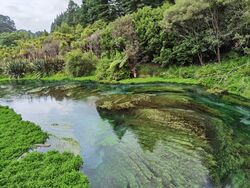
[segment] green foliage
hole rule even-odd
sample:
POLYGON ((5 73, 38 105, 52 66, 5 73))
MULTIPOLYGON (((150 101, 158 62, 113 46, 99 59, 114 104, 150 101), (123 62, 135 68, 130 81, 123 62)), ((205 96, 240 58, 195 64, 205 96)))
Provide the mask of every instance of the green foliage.
POLYGON ((33 72, 39 77, 49 76, 55 74, 59 73, 57 72, 62 72, 64 69, 64 60, 63 60, 59 58, 53 58, 51 59, 36 59, 32 62, 31 67, 32 65, 32 72, 33 72))
POLYGON ((135 12, 137 9, 142 8, 145 6, 147 6, 156 7, 160 5, 165 1, 163 0, 132 0, 128 1, 124 0, 117 0, 116 2, 120 9, 119 8, 120 14, 124 15, 126 14, 135 12))
POLYGON ((16 59, 18 60, 12 60, 5 62, 4 69, 4 73, 10 77, 13 78, 20 78, 24 76, 26 72, 27 73, 30 69, 30 65, 27 61, 23 60, 19 59, 21 60, 16 59))
MULTIPOLYGON (((168 32, 173 32, 173 33, 179 41, 173 46, 180 52, 176 53, 182 57, 176 59, 177 63, 182 62, 182 64, 199 61, 200 64, 204 64, 205 55, 214 58, 210 55, 214 53, 219 63, 221 60, 221 51, 223 46, 225 50, 233 49, 232 42, 233 44, 232 38, 240 33, 245 33, 247 26, 247 24, 244 18, 245 12, 247 11, 246 6, 246 0, 236 1, 224 1, 194 0, 179 0, 172 6, 166 10, 163 22, 165 27, 168 32), (183 59, 183 56, 191 56, 191 58, 183 59)), ((172 53, 175 53, 174 49, 172 53)))
POLYGON ((83 1, 80 7, 71 0, 70 0, 66 11, 57 16, 51 26, 51 31, 55 31, 56 28, 60 26, 64 23, 66 23, 71 26, 75 26, 79 24, 86 26, 100 20, 108 21, 112 21, 120 16, 124 16, 126 14, 135 12, 136 10, 145 6, 149 6, 156 7, 160 5, 165 1, 161 0, 134 0, 130 1, 122 0, 87 0, 83 1))
POLYGON ((0 15, 0 33, 7 32, 11 32, 16 30, 15 24, 13 20, 11 20, 8 16, 0 15))
POLYGON ((15 112, 9 108, 0 106, 0 136, 1 143, 0 141, 0 147, 1 153, 0 160, 4 162, 4 163, 1 163, 0 170, 1 173, 4 166, 5 161, 16 159, 26 152, 35 144, 43 143, 46 139, 48 137, 46 133, 43 133, 39 127, 32 123, 23 121, 20 115, 15 114, 15 112))
POLYGON ((138 66, 139 77, 143 78, 144 76, 146 80, 146 77, 153 77, 160 76, 160 74, 166 69, 162 67, 161 67, 157 64, 140 64, 142 65, 138 66))
POLYGON ((171 67, 166 72, 162 72, 161 76, 165 78, 184 79, 192 79, 197 81, 203 85, 214 88, 218 88, 223 90, 227 90, 233 93, 242 95, 249 98, 250 94, 250 84, 249 86, 250 78, 250 61, 248 56, 244 57, 225 59, 221 64, 208 64, 204 66, 200 66, 178 67, 171 67))
POLYGON ((20 115, 18 115, 12 110, 7 107, 0 106, 0 153, 1 151, 0 160, 0 187, 73 187, 77 187, 88 188, 88 180, 79 170, 82 164, 81 158, 72 154, 66 153, 61 154, 57 152, 39 153, 31 153, 25 154, 36 144, 44 143, 48 136, 47 134, 43 132, 40 128, 31 122, 23 121, 20 115))
POLYGON ((17 45, 17 41, 23 39, 21 40, 26 40, 30 38, 31 36, 31 34, 27 32, 21 31, 16 31, 18 32, 4 33, 0 34, 0 46, 8 47, 11 46, 15 46, 17 45))
POLYGON ((61 154, 57 152, 49 152, 45 154, 39 153, 31 153, 26 156, 21 160, 15 160, 3 170, 0 174, 0 186, 11 187, 11 186, 24 187, 78 187, 85 188, 89 187, 87 178, 82 173, 78 171, 82 164, 82 159, 78 156, 73 156, 73 154, 65 153, 61 154))
POLYGON ((108 80, 109 76, 110 76, 107 70, 108 70, 112 61, 112 60, 107 57, 104 57, 100 59, 97 65, 96 70, 96 76, 97 80, 108 80))
MULTIPOLYGON (((163 2, 156 0, 128 1, 118 0, 112 1, 100 0, 96 1, 88 0, 83 2, 80 7, 70 0, 67 11, 58 17, 58 23, 55 23, 54 28, 52 33, 48 35, 44 34, 37 37, 33 36, 29 38, 17 32, 0 35, 0 67, 4 67, 4 61, 7 59, 23 59, 31 63, 34 73, 40 77, 56 74, 64 69, 70 76, 77 76, 90 75, 95 69, 96 63, 90 63, 93 55, 85 55, 94 53, 97 57, 104 58, 98 62, 97 79, 112 79, 119 80, 123 78, 136 77, 139 75, 158 75, 162 67, 173 67, 172 69, 182 70, 182 68, 175 68, 175 66, 184 66, 197 64, 204 65, 209 62, 220 61, 228 52, 233 51, 241 55, 249 54, 250 44, 249 32, 249 2, 245 0, 220 1, 198 0, 177 0, 175 4, 166 3, 158 7, 163 2), (140 68, 147 64, 154 69, 159 66, 159 71, 155 70, 151 71, 140 68), (117 52, 124 55, 127 58, 113 57, 117 52), (123 59, 127 59, 125 65, 120 67, 120 62, 124 62, 123 59)), ((185 72, 182 77, 192 77, 191 73, 185 72)), ((13 77, 19 77, 25 75, 24 71, 18 71, 22 74, 13 77)), ((233 90, 238 90, 241 84, 236 84, 234 89, 233 90)), ((175 77, 179 76, 178 70, 177 72, 175 77)), ((205 81, 204 86, 210 81, 205 81)), ((97 62, 96 57, 94 61, 97 62)))
POLYGON ((163 48, 160 50, 160 54, 153 59, 153 63, 154 62, 158 64, 161 64, 163 66, 170 66, 173 61, 174 56, 173 55, 173 50, 170 48, 163 48))
POLYGON ((86 5, 88 8, 87 12, 88 18, 88 23, 94 23, 96 21, 101 19, 104 20, 108 21, 111 20, 112 15, 110 11, 111 4, 110 6, 109 1, 110 0, 86 0, 86 5))
POLYGON ((79 50, 75 50, 75 51, 70 52, 65 55, 66 65, 65 70, 66 68, 66 71, 69 75, 74 77, 87 76, 92 74, 98 61, 97 57, 92 53, 91 52, 87 53, 83 53, 79 50))
POLYGON ((67 8, 66 12, 64 12, 57 16, 53 23, 52 23, 51 27, 51 31, 54 31, 63 24, 69 25, 70 26, 74 26, 78 24, 79 23, 79 19, 80 17, 79 12, 80 8, 74 1, 70 0, 68 4, 68 8, 67 8))
POLYGON ((159 55, 159 51, 161 50, 163 42, 166 38, 164 38, 164 32, 160 24, 160 23, 163 18, 163 12, 171 6, 167 3, 162 6, 163 7, 152 9, 154 8, 149 7, 145 7, 141 9, 140 9, 135 13, 132 15, 136 31, 140 45, 141 49, 141 56, 143 56, 144 61, 150 62, 153 58, 154 57, 159 55))
POLYGON ((115 43, 116 49, 120 52, 122 52, 126 54, 127 61, 127 65, 133 74, 134 77, 138 76, 137 75, 136 69, 136 65, 140 62, 141 48, 137 34, 135 29, 135 25, 134 25, 132 16, 128 15, 129 16, 125 16, 118 19, 112 23, 112 36, 115 43))
POLYGON ((99 61, 97 65, 96 76, 97 80, 120 80, 124 79, 129 78, 131 73, 127 65, 127 58, 123 55, 122 54, 117 52, 116 55, 111 57, 112 58, 104 57, 101 59, 99 61))

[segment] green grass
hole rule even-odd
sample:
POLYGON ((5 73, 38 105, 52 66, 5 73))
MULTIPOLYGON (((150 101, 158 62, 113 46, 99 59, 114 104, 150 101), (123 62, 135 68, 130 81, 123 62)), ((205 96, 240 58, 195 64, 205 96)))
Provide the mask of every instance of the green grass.
POLYGON ((190 78, 189 79, 177 78, 169 78, 153 77, 148 77, 146 78, 137 78, 122 80, 118 82, 124 84, 129 84, 146 83, 155 83, 159 82, 166 83, 180 83, 193 84, 197 84, 199 83, 195 80, 190 78))
POLYGON ((29 153, 29 149, 33 147, 36 144, 44 143, 48 136, 48 135, 41 130, 38 126, 30 122, 23 121, 20 115, 18 115, 12 110, 6 107, 0 106, 0 183, 0 187, 73 187, 88 187, 88 180, 79 170, 82 164, 81 158, 72 154, 66 153, 61 154, 57 152, 39 153, 35 152, 29 153))
MULTIPOLYGON (((57 75, 48 76, 40 78, 39 78, 35 75, 26 75, 25 77, 21 78, 18 79, 21 80, 33 80, 50 81, 62 81, 67 80, 71 81, 69 80, 76 81, 96 81, 96 80, 95 76, 79 77, 75 78, 71 77, 66 76, 68 75, 62 74, 55 74, 57 75)), ((6 77, 2 76, 1 78, 0 76, 0 82, 13 80, 13 79, 6 77)))

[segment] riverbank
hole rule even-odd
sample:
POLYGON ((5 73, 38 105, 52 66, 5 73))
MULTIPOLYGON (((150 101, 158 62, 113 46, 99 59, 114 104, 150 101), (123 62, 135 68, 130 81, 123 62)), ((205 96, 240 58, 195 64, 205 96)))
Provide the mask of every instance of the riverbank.
MULTIPOLYGON (((21 80, 31 80, 54 81, 92 81, 101 83, 114 84, 129 84, 152 83, 173 83, 190 84, 199 85, 207 87, 209 92, 217 94, 229 92, 246 98, 250 98, 250 57, 245 56, 226 60, 220 63, 209 64, 202 66, 193 65, 186 67, 173 67, 173 66, 168 69, 162 70, 154 76, 152 77, 135 78, 117 81, 104 80, 102 81, 97 80, 95 76, 73 78, 69 77, 64 74, 59 74, 47 77, 37 78, 36 76, 30 75, 20 79, 21 80)), ((4 77, 0 77, 0 81, 8 81, 11 79, 4 77)))
POLYGON ((17 115, 13 110, 6 107, 0 106, 0 154, 1 152, 0 161, 0 187, 52 187, 62 187, 73 186, 87 188, 88 186, 88 180, 79 170, 82 165, 82 159, 78 156, 68 153, 59 153, 54 151, 46 153, 42 153, 32 152, 28 153, 30 149, 35 147, 35 145, 44 143, 48 137, 47 133, 45 133, 36 125, 30 122, 23 121, 20 115, 17 115))

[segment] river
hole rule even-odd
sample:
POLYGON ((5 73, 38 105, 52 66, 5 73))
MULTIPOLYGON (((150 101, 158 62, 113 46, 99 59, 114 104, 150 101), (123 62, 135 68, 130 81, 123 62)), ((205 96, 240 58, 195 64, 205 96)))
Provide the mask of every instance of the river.
POLYGON ((233 144, 244 147, 245 153, 238 152, 243 161, 249 152, 250 136, 250 104, 248 100, 232 95, 223 95, 217 96, 207 93, 204 89, 197 86, 174 84, 148 84, 126 85, 110 85, 90 83, 73 82, 13 82, 0 85, 0 105, 5 105, 11 107, 26 120, 34 122, 39 125, 42 129, 50 134, 47 144, 52 145, 48 148, 41 147, 34 150, 41 152, 52 150, 71 152, 82 156, 84 160, 82 171, 88 176, 91 186, 95 188, 140 187, 146 188, 159 187, 214 187, 219 184, 224 186, 229 185, 237 185, 237 181, 245 181, 248 171, 244 168, 245 162, 225 172, 221 169, 225 162, 217 160, 223 156, 217 148, 225 148, 225 161, 230 157, 235 158, 234 152, 221 145, 226 144, 233 144), (104 105, 108 101, 112 106, 113 102, 123 109, 106 110, 104 105), (240 173, 230 174, 236 168, 240 168, 240 173), (225 134, 230 140, 219 137, 225 134), (148 98, 142 101, 138 99, 143 96, 148 98), (216 182, 214 176, 221 180, 216 182), (140 102, 128 103, 133 100, 140 102), (127 106, 122 108, 122 104, 127 106), (221 130, 226 131, 221 134, 221 130))

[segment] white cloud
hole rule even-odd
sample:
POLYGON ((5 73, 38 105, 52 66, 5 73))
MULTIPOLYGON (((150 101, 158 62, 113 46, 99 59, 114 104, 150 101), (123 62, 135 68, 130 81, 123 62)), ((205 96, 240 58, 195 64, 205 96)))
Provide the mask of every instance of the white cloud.
MULTIPOLYGON (((15 21, 17 29, 21 29, 30 30, 34 32, 39 31, 41 31, 45 29, 48 31, 50 30, 50 26, 56 16, 62 12, 66 10, 67 6, 69 0, 0 0, 0 14, 6 15, 10 17, 11 19, 15 21)), ((81 0, 73 0, 79 4, 81 3, 81 0)))

